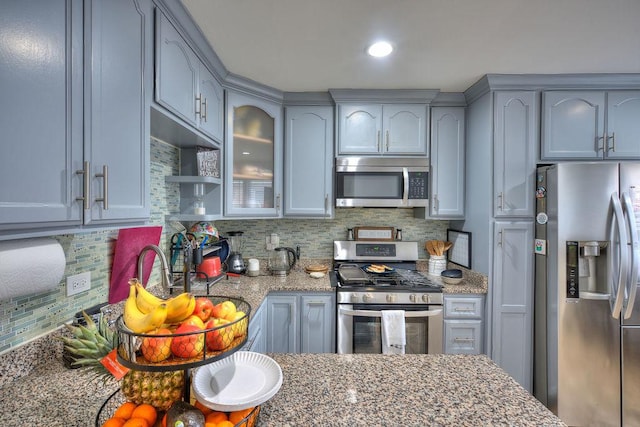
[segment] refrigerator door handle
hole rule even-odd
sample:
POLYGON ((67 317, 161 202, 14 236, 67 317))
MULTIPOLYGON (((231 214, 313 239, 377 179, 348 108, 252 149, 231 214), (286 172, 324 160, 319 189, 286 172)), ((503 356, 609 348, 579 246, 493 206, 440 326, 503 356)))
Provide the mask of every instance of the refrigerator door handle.
POLYGON ((640 271, 640 243, 638 237, 636 218, 631 199, 628 193, 622 193, 623 210, 627 224, 628 233, 630 237, 629 246, 630 244, 631 263, 625 287, 625 299, 623 309, 624 311, 623 318, 626 319, 630 318, 634 307, 638 280, 638 275, 640 271))
POLYGON ((618 197, 618 193, 614 192, 611 196, 611 206, 613 210, 609 232, 610 249, 609 252, 609 267, 611 296, 610 303, 612 317, 618 319, 621 314, 625 291, 624 282, 628 274, 628 261, 627 236, 624 217, 621 203, 618 197), (616 265, 614 254, 616 250, 619 252, 619 265, 616 265), (615 247, 616 239, 620 247, 615 247), (613 232, 617 230, 617 233, 613 232))

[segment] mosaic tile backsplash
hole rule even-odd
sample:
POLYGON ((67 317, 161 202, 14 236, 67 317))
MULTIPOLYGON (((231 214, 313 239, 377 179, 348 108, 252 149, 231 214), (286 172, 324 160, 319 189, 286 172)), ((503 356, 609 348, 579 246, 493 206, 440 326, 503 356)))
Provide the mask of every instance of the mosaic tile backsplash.
MULTIPOLYGON (((77 311, 108 301, 109 278, 115 240, 118 233, 117 229, 54 236, 61 244, 65 252, 67 263, 64 278, 55 290, 44 293, 26 296, 0 302, 0 355, 30 340, 50 332, 71 319, 77 311), (91 290, 67 298, 65 285, 67 276, 87 271, 91 271, 91 290)), ((223 236, 230 231, 244 231, 243 257, 266 258, 265 238, 272 233, 279 234, 281 246, 301 247, 301 258, 314 258, 331 259, 333 250, 332 241, 346 238, 348 228, 360 226, 390 226, 401 228, 404 240, 416 240, 420 242, 420 258, 427 258, 422 242, 431 239, 445 239, 448 221, 429 221, 414 219, 412 209, 337 209, 334 219, 221 220, 214 223, 223 236)), ((151 139, 151 218, 149 225, 163 225, 162 247, 167 251, 169 238, 176 230, 172 224, 165 224, 165 215, 179 212, 179 184, 165 183, 165 176, 179 174, 180 150, 174 146, 151 139)), ((155 265, 151 281, 159 281, 158 269, 155 265)))

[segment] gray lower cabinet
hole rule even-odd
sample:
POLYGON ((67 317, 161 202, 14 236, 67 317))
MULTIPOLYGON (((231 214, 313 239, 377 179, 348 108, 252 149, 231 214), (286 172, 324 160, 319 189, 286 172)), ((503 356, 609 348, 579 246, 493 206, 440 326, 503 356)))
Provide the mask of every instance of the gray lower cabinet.
POLYGON ((640 155, 640 91, 586 91, 543 91, 543 111, 541 156, 542 160, 579 160, 602 159, 639 159, 640 155))
POLYGON ((156 19, 156 77, 155 98, 156 102, 189 125, 205 134, 216 141, 222 143, 224 134, 224 94, 222 86, 197 56, 187 42, 164 14, 158 13, 156 19))
POLYGON ((333 213, 333 132, 333 121, 334 109, 330 106, 286 106, 285 111, 284 176, 284 217, 331 218, 333 213))
POLYGON ((257 309, 250 319, 248 331, 248 338, 243 350, 261 353, 267 353, 266 313, 266 304, 262 303, 257 309))
POLYGON ((267 352, 274 353, 322 353, 335 351, 335 294, 320 292, 298 292, 294 293, 270 293, 266 299, 267 309, 267 352))
POLYGON ((455 295, 444 295, 444 352, 447 354, 481 354, 483 350, 484 302, 484 296, 478 295, 455 294, 455 295))
POLYGON ((492 315, 492 359, 512 376, 528 391, 532 391, 533 353, 533 334, 534 256, 531 249, 534 243, 534 221, 496 221, 494 225, 494 263, 492 315))
POLYGON ((101 224, 140 221, 149 217, 149 106, 151 82, 151 0, 83 1, 42 0, 31 2, 3 2, 0 6, 0 26, 5 39, 24 34, 39 34, 31 48, 43 54, 30 55, 0 43, 2 86, 0 124, 5 140, 11 142, 0 146, 0 178, 5 184, 0 192, 0 229, 5 236, 25 230, 34 234, 48 230, 76 228, 83 224, 101 224))

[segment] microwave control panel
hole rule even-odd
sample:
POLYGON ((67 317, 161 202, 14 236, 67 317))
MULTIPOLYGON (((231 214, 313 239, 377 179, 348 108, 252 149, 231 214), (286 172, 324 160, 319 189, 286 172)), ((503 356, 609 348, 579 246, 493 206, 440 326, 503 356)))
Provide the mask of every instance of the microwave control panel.
POLYGON ((427 186, 428 172, 409 172, 408 174, 409 182, 408 199, 428 199, 427 190, 427 186))

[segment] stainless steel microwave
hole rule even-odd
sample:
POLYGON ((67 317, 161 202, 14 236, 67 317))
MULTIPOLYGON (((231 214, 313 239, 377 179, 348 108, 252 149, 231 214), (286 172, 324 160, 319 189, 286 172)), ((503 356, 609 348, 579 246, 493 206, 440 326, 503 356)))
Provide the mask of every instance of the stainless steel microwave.
POLYGON ((335 185, 336 207, 398 207, 402 208, 421 207, 428 207, 428 186, 429 164, 428 158, 416 157, 405 158, 393 157, 345 157, 336 157, 335 166, 335 185))

